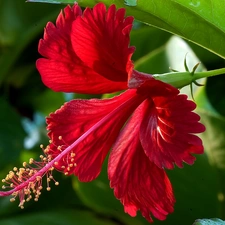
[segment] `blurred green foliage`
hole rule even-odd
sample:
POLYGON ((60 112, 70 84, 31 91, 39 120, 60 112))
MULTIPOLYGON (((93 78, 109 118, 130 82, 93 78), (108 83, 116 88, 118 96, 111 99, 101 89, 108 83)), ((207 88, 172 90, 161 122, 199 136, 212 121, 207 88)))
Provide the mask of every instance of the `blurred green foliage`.
MULTIPOLYGON (((30 157, 38 157, 41 152, 39 145, 48 143, 45 127, 45 116, 58 108, 67 100, 73 98, 88 98, 93 97, 86 95, 56 93, 46 88, 42 83, 39 75, 35 67, 35 61, 39 56, 37 51, 38 41, 42 37, 44 27, 48 21, 55 21, 56 17, 63 5, 32 3, 27 3, 23 0, 1 0, 0 5, 0 102, 1 106, 0 115, 0 175, 3 179, 11 168, 19 165, 30 157)), ((199 218, 211 218, 218 217, 225 220, 225 111, 225 76, 208 78, 204 87, 195 88, 194 96, 198 107, 198 111, 207 130, 202 136, 206 151, 206 154, 197 157, 196 163, 192 166, 185 165, 183 169, 175 169, 168 172, 173 185, 177 202, 174 213, 168 216, 167 221, 155 221, 155 224, 180 225, 189 225, 199 218)), ((55 174, 56 178, 60 183, 59 187, 53 187, 51 192, 44 191, 38 203, 32 202, 27 203, 24 210, 18 209, 15 203, 10 203, 8 198, 0 198, 0 225, 26 225, 30 224, 63 225, 81 224, 100 225, 104 224, 111 225, 140 225, 149 224, 139 215, 133 219, 123 212, 123 208, 119 201, 115 199, 113 192, 109 187, 109 182, 107 176, 107 160, 102 172, 98 179, 90 183, 80 183, 74 176, 66 177, 60 174, 55 174)), ((154 73, 160 73, 169 72, 169 65, 174 69, 182 70, 185 56, 188 52, 187 58, 190 68, 200 61, 202 65, 199 69, 214 69, 225 67, 224 60, 217 55, 221 53, 214 54, 192 43, 188 43, 164 31, 136 22, 131 34, 131 45, 136 46, 136 51, 133 57, 137 69, 143 72, 154 73)), ((183 92, 190 94, 189 88, 184 88, 183 92)), ((216 50, 218 46, 214 43, 216 50)))

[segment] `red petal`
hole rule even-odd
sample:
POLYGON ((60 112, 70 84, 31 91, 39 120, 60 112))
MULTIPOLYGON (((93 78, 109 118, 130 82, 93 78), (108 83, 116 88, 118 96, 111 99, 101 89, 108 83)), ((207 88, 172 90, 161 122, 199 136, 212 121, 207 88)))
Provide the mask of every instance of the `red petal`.
POLYGON ((72 150, 72 151, 60 160, 57 169, 71 174, 73 173, 78 176, 81 181, 90 181, 97 177, 100 172, 103 161, 118 135, 121 128, 134 110, 144 99, 137 95, 136 94, 135 90, 130 90, 117 97, 110 99, 101 100, 97 99, 87 100, 74 100, 67 103, 54 113, 50 114, 50 116, 47 120, 49 133, 49 136, 52 141, 49 154, 51 154, 54 158, 59 155, 61 150, 57 147, 62 145, 62 141, 57 138, 62 135, 63 142, 66 144, 62 150, 76 141, 76 140, 81 138, 81 135, 86 135, 85 139, 80 141, 72 150), (76 168, 72 166, 68 172, 67 167, 71 162, 70 156, 71 152, 76 154, 73 163, 77 164, 76 168), (88 136, 87 134, 91 129, 92 131, 88 136))
MULTIPOLYGON (((146 154, 152 162, 154 162, 159 168, 165 167, 171 170, 174 166, 174 162, 178 167, 183 167, 183 162, 190 164, 194 164, 195 157, 191 154, 199 154, 203 153, 203 148, 201 139, 193 134, 202 132, 206 129, 200 122, 199 124, 200 117, 192 111, 194 110, 196 106, 194 102, 187 100, 187 95, 179 95, 175 94, 171 96, 165 95, 166 96, 158 97, 154 97, 150 98, 144 102, 143 115, 142 114, 143 119, 140 131, 140 140, 146 154)), ((165 91, 161 90, 161 94, 165 91)))
POLYGON ((169 213, 173 212, 174 201, 175 202, 172 189, 171 184, 164 170, 159 168, 147 158, 141 145, 139 139, 140 122, 139 122, 142 115, 142 104, 135 112, 131 119, 123 130, 116 143, 110 155, 108 171, 111 187, 114 188, 114 193, 124 206, 125 212, 132 216, 136 216, 136 211, 140 210, 142 214, 149 222, 153 222, 151 215, 163 221, 169 213))
POLYGON ((76 4, 72 7, 68 6, 64 9, 64 15, 62 11, 58 17, 56 23, 56 27, 53 23, 49 22, 46 27, 44 35, 44 39, 41 39, 39 43, 39 53, 46 58, 38 59, 36 64, 37 68, 41 75, 43 83, 47 86, 55 91, 72 92, 86 93, 97 94, 113 92, 127 88, 126 82, 115 82, 111 81, 100 75, 95 71, 84 64, 74 51, 72 47, 71 38, 71 30, 73 22, 77 20, 82 14, 80 7, 76 4))
POLYGON ((130 38, 129 37, 130 31, 132 27, 133 17, 125 17, 125 9, 123 8, 116 11, 115 5, 111 5, 107 12, 104 3, 99 3, 91 10, 90 8, 86 8, 83 14, 83 17, 78 18, 73 24, 72 33, 72 43, 74 50, 83 62, 95 71, 112 81, 122 81, 126 82, 128 78, 128 74, 133 67, 133 63, 131 61, 131 57, 134 51, 134 47, 129 47, 130 38))

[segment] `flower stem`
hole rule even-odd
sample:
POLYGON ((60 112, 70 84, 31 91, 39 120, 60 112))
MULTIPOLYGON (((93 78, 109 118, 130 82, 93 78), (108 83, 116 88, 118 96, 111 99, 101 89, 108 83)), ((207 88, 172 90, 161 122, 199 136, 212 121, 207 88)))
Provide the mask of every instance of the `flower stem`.
POLYGON ((182 72, 173 72, 161 74, 154 74, 153 77, 157 80, 159 80, 169 84, 177 88, 181 88, 190 84, 195 81, 199 79, 204 78, 220 75, 225 74, 225 68, 220 68, 222 69, 210 70, 212 71, 194 72, 188 72, 190 71, 182 72))
POLYGON ((225 68, 221 68, 221 69, 212 70, 210 71, 198 72, 194 73, 194 77, 193 75, 194 80, 201 79, 201 78, 205 78, 219 75, 225 74, 225 68))

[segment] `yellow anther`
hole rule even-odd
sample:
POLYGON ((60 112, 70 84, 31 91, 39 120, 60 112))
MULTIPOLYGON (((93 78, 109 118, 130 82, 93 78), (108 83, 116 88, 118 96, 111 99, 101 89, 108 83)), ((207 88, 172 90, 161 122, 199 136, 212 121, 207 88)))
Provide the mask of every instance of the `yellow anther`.
POLYGON ((49 152, 49 148, 46 148, 44 151, 44 153, 48 153, 49 152))
POLYGON ((15 198, 11 198, 10 201, 10 202, 14 202, 15 200, 15 198))
POLYGON ((41 192, 39 190, 36 194, 36 196, 40 196, 41 194, 41 192))
POLYGON ((13 188, 14 186, 13 182, 12 184, 11 182, 10 187, 13 188))
POLYGON ((25 200, 22 200, 19 205, 20 208, 23 209, 24 209, 23 203, 24 205, 25 200))
POLYGON ((58 139, 61 140, 62 140, 62 136, 59 136, 58 139))
POLYGON ((18 192, 16 192, 18 191, 14 192, 13 191, 12 196, 17 196, 18 192))
POLYGON ((2 179, 3 184, 5 182, 7 181, 4 179, 2 179))
POLYGON ((30 193, 30 191, 28 190, 25 191, 24 189, 24 191, 25 195, 29 195, 30 193))
POLYGON ((14 175, 14 173, 10 173, 8 176, 9 179, 12 179, 14 175))
POLYGON ((31 164, 35 161, 33 160, 35 159, 31 158, 30 157, 29 164, 31 164))
POLYGON ((6 189, 6 186, 4 185, 3 184, 2 189, 6 189))
POLYGON ((42 155, 39 156, 41 160, 42 159, 45 157, 42 155))
POLYGON ((62 169, 65 169, 65 166, 61 166, 62 169))
POLYGON ((68 172, 65 172, 64 175, 68 175, 68 172))
POLYGON ((27 165, 26 161, 25 163, 24 161, 22 165, 24 166, 22 167, 24 167, 28 166, 27 165))
POLYGON ((59 184, 59 182, 55 182, 55 185, 58 186, 59 184))
POLYGON ((70 155, 71 157, 75 157, 76 154, 75 153, 71 153, 70 155))
POLYGON ((54 162, 54 164, 56 167, 59 163, 58 162, 54 162))
POLYGON ((39 181, 43 178, 41 176, 37 176, 36 179, 38 181, 39 181))
POLYGON ((47 187, 46 190, 49 191, 52 189, 49 187, 47 187))
POLYGON ((44 148, 43 144, 41 144, 40 147, 42 150, 44 148))
POLYGON ((30 201, 32 198, 31 194, 30 196, 26 198, 26 202, 30 201))
POLYGON ((75 165, 73 164, 69 164, 69 168, 70 166, 71 168, 75 165))
POLYGON ((74 167, 78 166, 76 165, 78 164, 74 163, 74 167))
POLYGON ((30 170, 28 175, 31 176, 34 174, 34 170, 30 169, 32 170, 30 170))
POLYGON ((14 171, 16 172, 18 170, 17 167, 14 167, 13 170, 14 171))
MULTIPOLYGON (((21 175, 25 172, 25 168, 21 168, 20 167, 19 172, 21 175)), ((28 171, 31 169, 26 169, 28 171)))

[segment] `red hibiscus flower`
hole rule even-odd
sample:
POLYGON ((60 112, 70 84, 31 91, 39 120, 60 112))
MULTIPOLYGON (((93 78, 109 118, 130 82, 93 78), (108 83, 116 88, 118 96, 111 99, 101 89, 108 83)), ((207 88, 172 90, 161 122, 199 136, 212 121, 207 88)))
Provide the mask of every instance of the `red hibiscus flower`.
POLYGON ((75 174, 82 181, 86 182, 95 179, 99 174, 106 156, 110 152, 108 164, 108 176, 115 195, 124 206, 124 211, 134 217, 139 209, 148 222, 152 222, 152 216, 160 220, 164 220, 168 214, 172 212, 175 201, 171 184, 164 169, 171 169, 176 165, 183 168, 183 162, 193 165, 195 158, 193 154, 203 154, 202 141, 194 134, 203 132, 205 128, 199 121, 200 117, 192 111, 197 107, 194 102, 187 100, 187 96, 179 94, 179 90, 168 84, 155 80, 152 76, 135 71, 131 58, 135 48, 129 46, 129 35, 132 27, 133 17, 125 17, 125 9, 116 10, 115 5, 111 5, 107 11, 104 4, 99 3, 92 9, 86 8, 83 13, 78 5, 68 6, 58 16, 56 24, 48 23, 45 30, 44 37, 39 44, 39 52, 44 58, 37 60, 37 68, 41 75, 44 84, 55 91, 74 92, 93 94, 99 94, 125 90, 122 94, 110 99, 73 100, 65 104, 47 118, 48 129, 51 142, 44 150, 45 156, 41 156, 41 162, 32 161, 35 165, 35 174, 16 170, 10 172, 4 181, 11 184, 14 189, 7 192, 0 192, 1 196, 14 193, 15 198, 18 194, 20 198, 20 206, 22 206, 25 196, 29 197, 33 189, 40 192, 41 182, 41 177, 46 174, 49 180, 54 180, 52 176, 52 170, 56 169, 67 175, 75 174))

